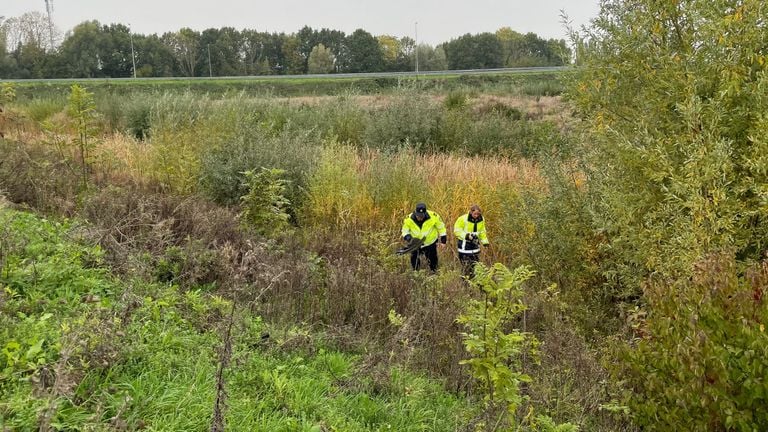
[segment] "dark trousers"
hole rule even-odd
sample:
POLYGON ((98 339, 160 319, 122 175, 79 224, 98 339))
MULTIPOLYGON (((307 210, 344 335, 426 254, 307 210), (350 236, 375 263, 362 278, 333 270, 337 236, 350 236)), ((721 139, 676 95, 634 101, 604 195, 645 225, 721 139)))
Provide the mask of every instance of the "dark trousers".
POLYGON ((426 256, 429 266, 430 270, 434 273, 437 269, 438 265, 437 242, 412 252, 411 255, 411 265, 414 270, 419 270, 420 264, 420 260, 418 256, 422 254, 426 256))
POLYGON ((475 264, 479 262, 479 253, 466 254, 464 253, 459 253, 459 257, 462 268, 463 275, 472 278, 474 277, 474 272, 475 264))

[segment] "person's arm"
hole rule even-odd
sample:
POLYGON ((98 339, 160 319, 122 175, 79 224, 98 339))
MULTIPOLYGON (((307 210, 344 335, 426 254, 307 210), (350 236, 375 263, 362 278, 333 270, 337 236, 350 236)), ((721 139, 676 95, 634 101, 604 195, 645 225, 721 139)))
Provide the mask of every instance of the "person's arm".
POLYGON ((447 242, 447 232, 445 223, 444 223, 439 215, 435 213, 436 217, 437 217, 436 228, 438 229, 438 233, 440 237, 440 243, 442 244, 446 244, 447 242))
POLYGON ((485 225, 485 221, 484 219, 480 225, 479 223, 478 230, 478 236, 480 240, 482 245, 487 246, 489 245, 489 241, 487 235, 485 225))
POLYGON ((410 230, 408 226, 409 218, 407 215, 405 219, 404 219, 401 231, 401 237, 406 241, 410 241, 412 237, 410 233, 410 230))
POLYGON ((459 217, 456 221, 454 225, 454 234, 457 240, 466 240, 467 233, 464 229, 465 225, 463 218, 464 217, 459 217))

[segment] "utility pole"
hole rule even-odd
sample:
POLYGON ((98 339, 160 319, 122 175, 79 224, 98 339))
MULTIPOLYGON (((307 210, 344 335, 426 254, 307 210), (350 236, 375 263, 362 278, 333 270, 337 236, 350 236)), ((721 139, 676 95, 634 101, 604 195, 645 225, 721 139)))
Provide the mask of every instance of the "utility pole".
POLYGON ((54 48, 54 33, 52 17, 53 7, 53 0, 45 0, 48 24, 49 33, 50 45, 51 52, 54 48))
POLYGON ((418 51, 418 23, 416 20, 415 25, 415 72, 418 77, 419 70, 418 51))
POLYGON ((133 70, 133 77, 135 80, 136 76, 136 71, 135 54, 133 40, 132 34, 132 30, 129 23, 129 30, 131 49, 132 60, 133 70))
POLYGON ((211 60, 210 49, 210 45, 208 42, 207 47, 208 56, 209 70, 209 77, 212 77, 212 71, 211 60))

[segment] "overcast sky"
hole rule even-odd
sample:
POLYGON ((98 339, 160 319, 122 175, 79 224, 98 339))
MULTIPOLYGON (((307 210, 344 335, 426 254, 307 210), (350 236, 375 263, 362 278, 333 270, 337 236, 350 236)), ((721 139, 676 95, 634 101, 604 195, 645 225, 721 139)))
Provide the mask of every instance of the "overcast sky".
MULTIPOLYGON (((324 27, 341 30, 348 34, 360 27, 375 35, 413 36, 418 21, 418 40, 434 45, 467 33, 492 32, 501 27, 508 26, 521 33, 534 32, 545 38, 565 38, 565 32, 560 21, 560 9, 565 10, 576 27, 586 23, 598 13, 598 0, 322 0, 283 0, 261 1, 229 0, 129 0, 125 1, 103 0, 53 0, 54 8, 53 19, 58 28, 65 32, 84 20, 96 19, 105 24, 114 23, 130 24, 134 32, 146 34, 177 30, 185 26, 200 30, 230 26, 239 29, 248 28, 262 31, 295 32, 305 24, 318 29, 324 27)), ((0 16, 13 17, 29 11, 45 12, 45 0, 0 0, 0 16)))

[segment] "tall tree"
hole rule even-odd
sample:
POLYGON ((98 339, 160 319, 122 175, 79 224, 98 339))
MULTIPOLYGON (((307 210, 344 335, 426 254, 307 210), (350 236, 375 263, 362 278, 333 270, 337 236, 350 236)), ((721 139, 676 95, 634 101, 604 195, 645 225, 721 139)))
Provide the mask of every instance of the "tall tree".
POLYGON ((5 22, 0 17, 0 78, 9 78, 14 77, 17 72, 17 66, 15 60, 9 55, 7 42, 5 22))
POLYGON ((140 35, 134 35, 134 48, 136 59, 137 77, 168 77, 178 75, 178 68, 172 51, 161 39, 158 35, 153 34, 148 36, 140 35))
POLYGON ((306 73, 308 69, 309 58, 313 49, 321 42, 319 39, 319 32, 308 26, 304 26, 296 34, 299 40, 299 52, 304 61, 303 69, 302 73, 306 73))
POLYGON ((342 31, 334 30, 323 28, 317 33, 317 43, 321 43, 326 47, 330 49, 336 59, 335 66, 336 69, 344 68, 349 62, 348 57, 348 51, 346 45, 346 34, 342 31))
POLYGON ((415 40, 407 36, 406 36, 399 39, 397 56, 394 70, 399 71, 412 71, 415 67, 415 50, 416 52, 415 40))
POLYGON ((447 61, 444 49, 440 46, 434 49, 431 45, 424 43, 418 45, 419 69, 425 71, 444 70, 448 69, 447 61))
POLYGON ((244 69, 243 64, 244 58, 242 45, 243 45, 242 35, 239 31, 231 27, 224 27, 220 29, 210 28, 203 31, 200 38, 201 54, 198 66, 198 70, 203 71, 202 75, 208 75, 209 72, 216 76, 230 76, 241 75, 244 69))
POLYGON ((308 69, 308 73, 313 74, 323 74, 333 72, 335 60, 330 48, 326 48, 323 44, 319 44, 313 48, 309 56, 308 69))
MULTIPOLYGON (((45 15, 39 12, 35 11, 33 12, 27 12, 18 17, 13 17, 9 18, 3 23, 4 31, 6 35, 8 46, 13 47, 24 45, 29 47, 37 51, 50 51, 54 49, 50 44, 49 23, 45 15)), ((60 34, 60 31, 54 27, 54 43, 60 34)))
POLYGON ((446 55, 449 68, 454 70, 463 69, 498 68, 503 66, 503 55, 501 43, 494 33, 482 33, 476 35, 466 34, 443 45, 446 55))
POLYGON ((175 58, 179 67, 181 74, 188 77, 196 76, 198 63, 201 56, 200 47, 200 33, 189 28, 183 28, 176 32, 166 33, 162 36, 163 42, 169 47, 175 58))
POLYGON ((383 68, 383 54, 379 44, 375 37, 363 29, 358 29, 347 37, 348 61, 347 72, 370 72, 381 71, 383 68))
POLYGON ((104 76, 102 72, 102 67, 104 63, 104 57, 106 39, 102 33, 102 29, 99 21, 86 21, 75 26, 70 35, 65 39, 60 48, 59 55, 63 63, 67 65, 67 75, 71 77, 99 77, 104 76))
POLYGON ((383 69, 387 71, 393 71, 397 69, 397 62, 400 49, 400 42, 395 36, 387 35, 380 35, 376 37, 382 53, 383 69))
POLYGON ((301 42, 297 35, 288 35, 284 37, 284 41, 282 47, 283 65, 283 71, 288 74, 300 74, 305 72, 305 60, 300 50, 301 48, 301 42))
POLYGON ((242 30, 241 35, 242 44, 241 46, 243 61, 244 75, 265 75, 270 73, 268 56, 269 44, 269 35, 266 33, 261 33, 254 30, 242 30))
POLYGON ((100 44, 101 51, 100 56, 102 61, 101 72, 104 76, 113 77, 132 77, 133 69, 131 54, 131 37, 130 30, 127 26, 120 24, 112 24, 107 26, 103 26, 99 35, 102 40, 100 44))

